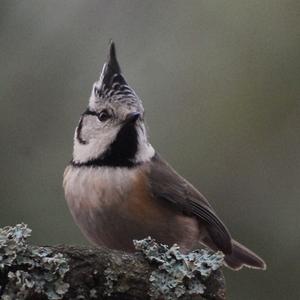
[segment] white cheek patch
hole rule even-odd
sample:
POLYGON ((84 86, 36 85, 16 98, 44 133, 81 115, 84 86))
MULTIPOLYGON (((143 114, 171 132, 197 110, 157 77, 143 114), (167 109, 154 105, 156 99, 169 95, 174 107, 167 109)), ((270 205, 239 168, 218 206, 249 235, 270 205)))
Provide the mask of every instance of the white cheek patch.
MULTIPOLYGON (((75 131, 74 142, 73 155, 73 159, 75 163, 85 163, 90 160, 95 159, 99 157, 104 154, 115 140, 118 133, 122 125, 111 124, 111 127, 105 126, 104 124, 100 124, 96 117, 90 116, 92 117, 86 117, 83 122, 80 137, 86 143, 82 143, 77 137, 77 133, 75 131)), ((137 140, 138 144, 137 151, 133 160, 134 162, 139 163, 146 162, 151 160, 155 154, 155 151, 151 145, 148 141, 147 135, 145 127, 143 123, 139 123, 136 128, 137 132, 137 140)))
MULTIPOLYGON (((73 158, 74 162, 79 163, 83 163, 96 158, 102 155, 109 147, 113 141, 114 141, 119 130, 119 127, 100 129, 98 131, 94 132, 93 136, 87 142, 87 144, 81 144, 77 139, 75 133, 74 141, 73 158)), ((93 130, 97 130, 94 127, 93 130)))

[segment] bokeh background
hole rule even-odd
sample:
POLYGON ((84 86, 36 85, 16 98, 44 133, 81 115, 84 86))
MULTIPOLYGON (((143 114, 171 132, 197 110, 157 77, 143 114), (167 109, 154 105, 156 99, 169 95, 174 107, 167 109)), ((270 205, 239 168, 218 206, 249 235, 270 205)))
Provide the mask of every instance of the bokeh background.
POLYGON ((25 222, 33 229, 32 243, 55 244, 59 243, 82 244, 86 242, 72 220, 65 202, 62 187, 62 173, 71 156, 73 132, 80 114, 86 107, 92 84, 97 79, 106 55, 109 38, 115 39, 120 62, 127 79, 144 101, 152 143, 167 160, 207 196, 234 236, 265 258, 268 264, 267 272, 244 270, 236 273, 226 270, 228 298, 248 300, 283 299, 300 299, 299 277, 300 273, 299 251, 300 243, 299 215, 300 211, 300 161, 299 16, 300 10, 299 1, 123 1, 85 1, 81 0, 31 1, 2 0, 0 4, 0 112, 1 145, 0 226, 25 222))

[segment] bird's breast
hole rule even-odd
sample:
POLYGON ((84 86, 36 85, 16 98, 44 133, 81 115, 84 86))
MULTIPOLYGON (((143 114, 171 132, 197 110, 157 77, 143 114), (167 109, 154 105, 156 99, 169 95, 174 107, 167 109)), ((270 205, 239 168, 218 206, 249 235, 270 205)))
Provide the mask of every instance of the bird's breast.
POLYGON ((147 178, 147 169, 141 168, 126 169, 124 168, 80 168, 68 167, 65 172, 64 179, 64 184, 66 199, 75 220, 88 239, 97 245, 104 245, 110 248, 125 250, 133 250, 132 239, 140 239, 150 236, 160 241, 168 244, 179 243, 184 241, 183 246, 190 247, 193 243, 197 241, 199 233, 197 221, 192 218, 185 216, 169 207, 163 200, 153 198, 147 178))
POLYGON ((130 169, 126 171, 122 168, 107 168, 103 167, 99 168, 90 168, 86 167, 78 168, 70 166, 66 169, 64 176, 64 186, 67 203, 73 207, 70 208, 75 209, 92 210, 99 211, 104 210, 112 206, 119 205, 128 198, 128 195, 133 188, 133 184, 136 180, 136 173, 130 169))

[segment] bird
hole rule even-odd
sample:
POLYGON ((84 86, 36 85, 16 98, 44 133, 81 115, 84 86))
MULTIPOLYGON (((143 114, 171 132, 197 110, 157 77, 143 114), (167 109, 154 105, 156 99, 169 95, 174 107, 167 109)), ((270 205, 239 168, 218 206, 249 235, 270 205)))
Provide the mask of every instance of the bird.
POLYGON ((251 268, 265 270, 267 265, 262 258, 232 238, 230 233, 206 198, 190 183, 173 169, 151 145, 145 123, 145 114, 142 101, 125 79, 116 56, 115 44, 111 40, 107 60, 104 64, 99 78, 93 85, 87 108, 82 114, 75 130, 72 159, 65 169, 63 183, 65 198, 73 218, 86 238, 94 245, 129 252, 135 252, 133 241, 150 236, 159 242, 171 246, 176 243, 184 253, 203 247, 223 252, 225 265, 233 270, 238 270, 245 266, 251 268))

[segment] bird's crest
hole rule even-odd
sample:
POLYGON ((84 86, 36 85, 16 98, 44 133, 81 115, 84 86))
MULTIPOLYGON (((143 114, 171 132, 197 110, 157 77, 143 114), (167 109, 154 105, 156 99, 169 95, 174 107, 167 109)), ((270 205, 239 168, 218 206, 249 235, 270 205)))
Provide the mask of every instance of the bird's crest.
POLYGON ((127 83, 121 71, 116 55, 115 45, 113 41, 111 41, 109 47, 109 51, 107 61, 103 66, 101 74, 99 80, 95 83, 93 93, 92 91, 92 96, 95 96, 95 99, 92 97, 91 102, 108 101, 112 102, 116 101, 128 104, 129 105, 141 105, 141 101, 138 97, 135 92, 127 83))

